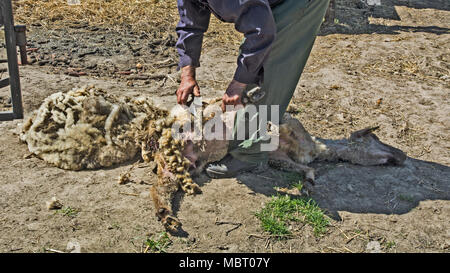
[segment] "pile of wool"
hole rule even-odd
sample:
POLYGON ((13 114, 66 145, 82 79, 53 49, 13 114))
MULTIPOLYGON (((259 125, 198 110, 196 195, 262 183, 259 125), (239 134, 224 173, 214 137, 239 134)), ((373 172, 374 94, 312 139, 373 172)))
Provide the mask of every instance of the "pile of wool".
POLYGON ((132 99, 127 97, 117 97, 93 86, 87 86, 82 88, 73 90, 66 93, 60 92, 53 94, 44 100, 43 104, 25 122, 22 129, 21 140, 27 143, 30 152, 47 162, 61 168, 71 170, 92 169, 110 166, 127 161, 135 157, 140 150, 142 138, 146 133, 149 120, 156 120, 168 114, 164 111, 155 107, 145 98, 132 99))

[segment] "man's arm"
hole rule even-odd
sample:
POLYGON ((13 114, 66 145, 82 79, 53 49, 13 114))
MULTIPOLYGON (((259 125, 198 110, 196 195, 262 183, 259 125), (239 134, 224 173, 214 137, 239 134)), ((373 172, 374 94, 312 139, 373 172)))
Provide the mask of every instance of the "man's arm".
POLYGON ((177 97, 177 103, 182 104, 186 103, 190 94, 192 93, 196 96, 200 96, 200 90, 195 77, 195 68, 200 66, 199 62, 203 39, 203 34, 208 28, 210 17, 210 10, 199 7, 199 6, 191 0, 177 0, 180 19, 176 29, 178 36, 178 40, 176 47, 180 57, 179 66, 182 72, 181 75, 181 83, 176 93, 177 97))
POLYGON ((238 58, 238 66, 234 76, 234 80, 247 84, 259 84, 263 76, 263 63, 269 52, 276 35, 276 26, 268 0, 230 0, 226 1, 220 0, 209 0, 212 9, 226 21, 234 22, 236 30, 244 34, 245 40, 241 46, 238 58))
POLYGON ((188 66, 199 67, 200 65, 199 61, 201 52, 204 32, 208 29, 210 17, 210 13, 209 9, 202 8, 197 4, 195 0, 177 0, 178 8, 180 19, 177 25, 176 30, 178 37, 176 45, 177 50, 180 56, 179 69, 188 66))
POLYGON ((263 79, 263 64, 270 51, 272 45, 276 35, 276 26, 268 0, 209 0, 208 2, 213 10, 226 21, 235 23, 235 29, 244 34, 245 39, 240 49, 240 53, 238 57, 237 68, 232 81, 224 94, 222 107, 224 110, 226 105, 234 105, 241 104, 241 96, 243 92, 248 84, 260 84, 263 79))

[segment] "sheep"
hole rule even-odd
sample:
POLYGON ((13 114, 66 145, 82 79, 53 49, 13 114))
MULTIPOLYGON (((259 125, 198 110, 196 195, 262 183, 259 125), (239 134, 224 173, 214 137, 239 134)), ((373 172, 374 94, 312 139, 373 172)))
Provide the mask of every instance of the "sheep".
MULTIPOLYGON (((208 163, 219 161, 227 155, 229 146, 227 135, 233 127, 236 111, 222 113, 217 104, 220 100, 205 102, 197 115, 181 105, 177 105, 170 111, 164 110, 152 104, 149 99, 143 98, 134 99, 115 96, 93 86, 86 86, 66 93, 60 92, 50 95, 34 113, 24 123, 20 137, 28 146, 29 151, 45 161, 58 167, 69 170, 93 169, 112 166, 132 159, 140 152, 141 158, 147 163, 156 162, 158 179, 150 191, 157 217, 168 231, 176 233, 180 230, 182 224, 173 214, 172 203, 175 193, 180 189, 188 194, 200 194, 201 190, 194 180, 195 176, 202 172, 208 163), (206 126, 211 123, 217 124, 213 131, 217 137, 212 138, 205 135, 205 130, 197 130, 199 126, 206 126)), ((297 172, 305 175, 305 192, 314 190, 314 170, 306 165, 316 160, 329 161, 342 160, 362 165, 402 164, 407 157, 403 152, 380 141, 373 132, 377 128, 368 128, 354 132, 350 137, 338 140, 326 140, 311 136, 298 120, 286 114, 279 125, 270 123, 268 134, 279 139, 279 144, 269 154, 269 166, 283 170, 297 172)))

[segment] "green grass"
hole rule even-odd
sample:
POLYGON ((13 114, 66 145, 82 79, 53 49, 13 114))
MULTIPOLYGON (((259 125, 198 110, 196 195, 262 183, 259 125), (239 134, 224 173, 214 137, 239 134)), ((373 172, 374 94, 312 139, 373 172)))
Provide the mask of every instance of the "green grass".
POLYGON ((283 180, 287 181, 291 186, 296 188, 300 191, 301 191, 303 187, 303 183, 304 177, 301 175, 297 173, 293 172, 284 172, 286 173, 282 173, 283 180))
POLYGON ((55 213, 62 214, 64 216, 68 217, 73 218, 77 216, 79 212, 79 210, 71 207, 63 207, 63 208, 55 212, 55 213))
POLYGON ((388 250, 394 248, 396 245, 397 244, 393 241, 390 241, 386 242, 385 248, 388 250))
POLYGON ((316 236, 320 236, 326 232, 329 221, 322 210, 318 206, 315 201, 309 198, 291 199, 288 195, 284 196, 273 196, 271 201, 268 202, 265 207, 256 213, 256 217, 261 221, 261 225, 264 231, 269 232, 270 234, 282 237, 290 235, 291 233, 288 226, 291 222, 303 222, 313 227, 314 233, 316 236))
POLYGON ((296 188, 301 192, 303 188, 303 185, 300 181, 299 183, 295 183, 291 185, 296 188))
POLYGON ((158 235, 153 236, 145 241, 145 243, 148 247, 148 251, 150 252, 157 253, 165 253, 167 248, 172 242, 166 232, 163 232, 158 235))

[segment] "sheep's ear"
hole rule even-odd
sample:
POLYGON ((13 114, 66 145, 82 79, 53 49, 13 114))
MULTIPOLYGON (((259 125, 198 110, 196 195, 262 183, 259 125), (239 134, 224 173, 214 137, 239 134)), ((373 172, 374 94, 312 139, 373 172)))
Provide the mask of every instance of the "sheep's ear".
POLYGON ((351 134, 350 138, 351 140, 363 137, 368 135, 372 133, 376 130, 379 129, 379 126, 375 126, 377 127, 371 127, 356 131, 351 134))
POLYGON ((380 127, 374 127, 357 131, 351 134, 349 141, 351 142, 358 143, 358 145, 349 145, 339 153, 338 157, 346 161, 366 166, 382 165, 387 164, 401 165, 407 158, 406 154, 402 151, 394 147, 384 143, 372 132, 380 127))

